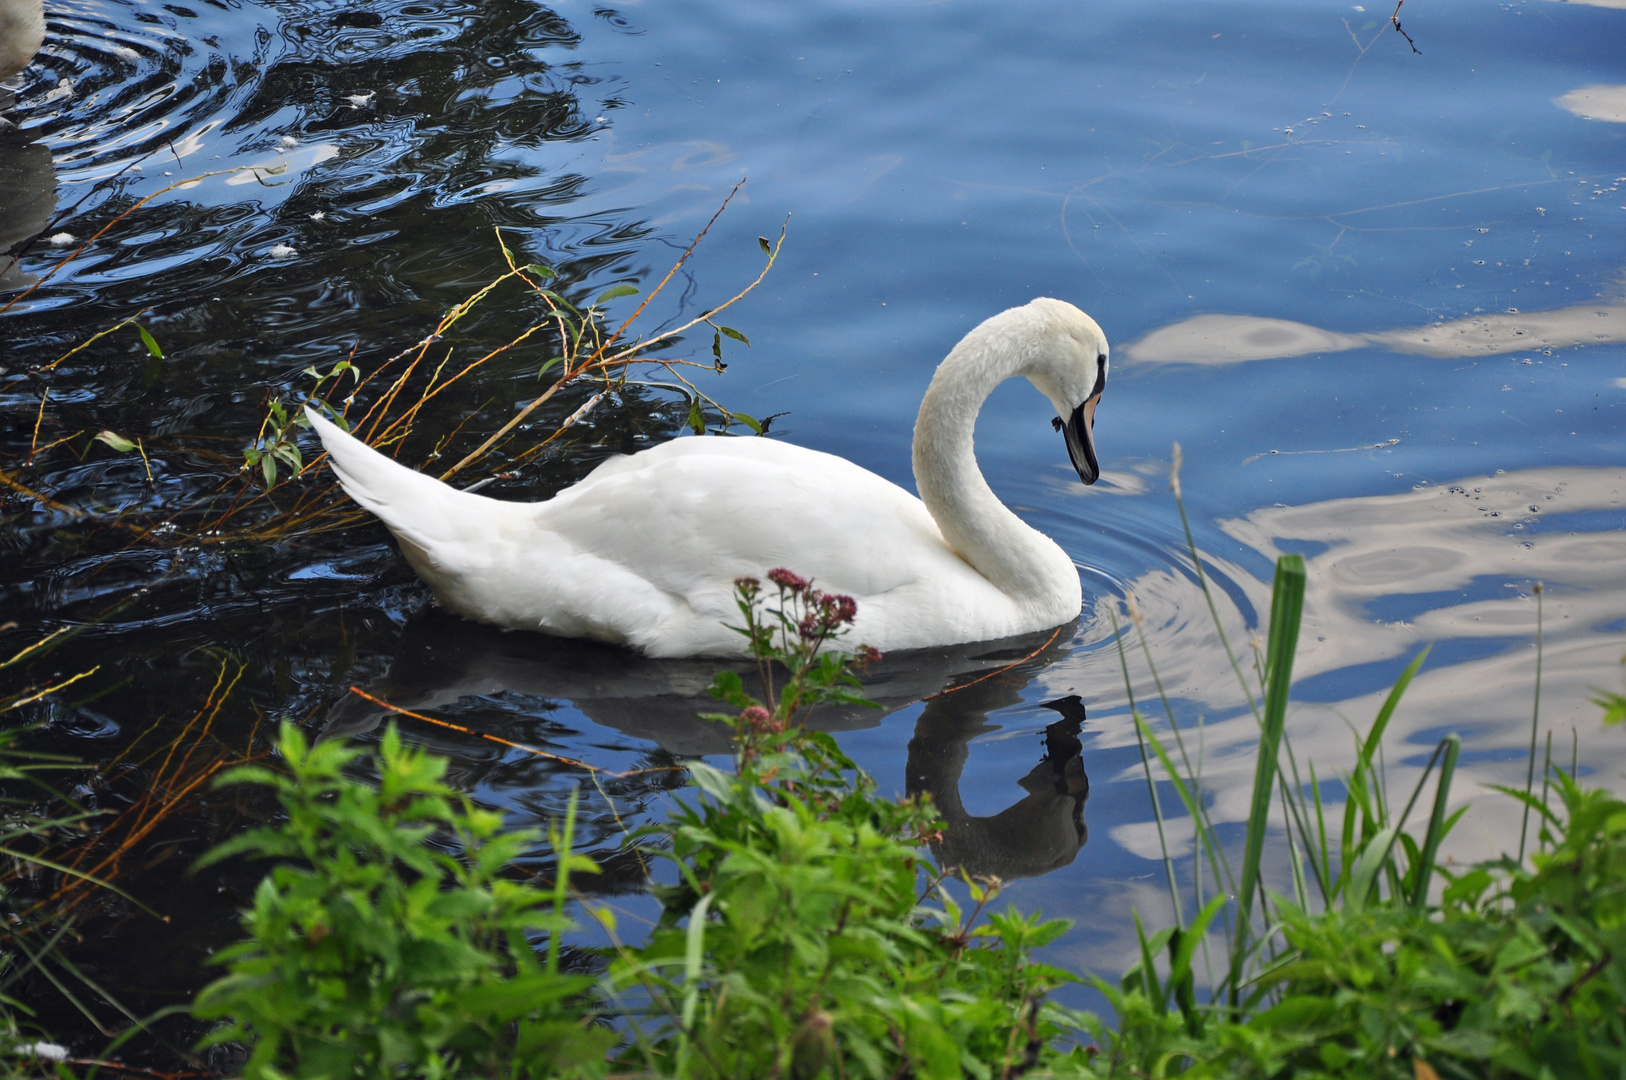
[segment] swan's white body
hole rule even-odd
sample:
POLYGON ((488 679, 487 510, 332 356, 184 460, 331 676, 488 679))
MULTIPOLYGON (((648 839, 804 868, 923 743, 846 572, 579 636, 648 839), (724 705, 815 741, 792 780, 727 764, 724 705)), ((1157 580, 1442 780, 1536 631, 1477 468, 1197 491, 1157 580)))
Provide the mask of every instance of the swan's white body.
POLYGON ((24 69, 32 60, 43 44, 46 29, 43 0, 0 0, 0 83, 24 69))
MULTIPOLYGON (((657 657, 737 654, 744 640, 724 624, 738 621, 732 581, 782 566, 857 601, 858 614, 849 641, 898 650, 998 638, 1056 626, 1078 615, 1082 598, 1077 569, 1058 545, 1017 518, 994 496, 976 467, 971 439, 978 408, 997 383, 1024 374, 1075 424, 1088 422, 1105 379, 1107 343, 1094 321, 1067 303, 1042 299, 993 317, 971 332, 945 359, 926 394, 916 426, 913 459, 921 499, 843 458, 763 438, 684 438, 605 463, 580 482, 544 503, 509 503, 458 490, 388 459, 308 410, 347 493, 386 522, 410 563, 445 607, 480 622, 620 643, 657 657)), ((1088 468, 1074 459, 1085 479, 1094 480, 1093 446, 1088 468)))

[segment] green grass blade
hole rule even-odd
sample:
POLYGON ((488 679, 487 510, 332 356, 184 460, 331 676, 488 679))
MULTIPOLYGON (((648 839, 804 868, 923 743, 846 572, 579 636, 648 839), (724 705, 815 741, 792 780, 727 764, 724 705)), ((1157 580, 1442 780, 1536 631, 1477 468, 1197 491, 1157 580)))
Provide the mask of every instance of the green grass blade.
POLYGON ((1227 635, 1211 592, 1186 511, 1178 478, 1181 455, 1179 444, 1175 443, 1173 448, 1170 480, 1188 549, 1199 584, 1218 634, 1244 696, 1256 719, 1260 719, 1258 706, 1227 635))
POLYGON ((1425 646, 1403 671, 1387 696, 1369 732, 1361 746, 1360 755, 1361 762, 1370 770, 1372 760, 1376 753, 1384 733, 1406 690, 1428 656, 1431 646, 1425 646))
POLYGON ((1349 886, 1345 889, 1345 909, 1359 912, 1365 909, 1369 895, 1376 884, 1379 871, 1390 862, 1390 855, 1398 830, 1398 826, 1389 826, 1372 837, 1362 851, 1351 872, 1349 886))
POLYGON ((1148 999, 1160 1015, 1167 1012, 1166 994, 1157 976, 1152 948, 1139 917, 1137 911, 1133 915, 1141 956, 1142 983, 1148 999))
POLYGON ((1518 861, 1523 864, 1529 820, 1529 799, 1532 795, 1538 735, 1543 653, 1543 585, 1538 582, 1533 588, 1536 597, 1537 609, 1535 681, 1530 744, 1528 755, 1526 794, 1526 809, 1522 817, 1518 861))
POLYGON ((1301 620, 1306 580, 1305 564, 1301 555, 1291 554, 1278 559, 1273 592, 1267 654, 1265 706, 1238 894, 1237 932, 1234 939, 1230 980, 1233 1006, 1241 979, 1241 965, 1246 949, 1251 921, 1254 894, 1260 883, 1259 867, 1269 822, 1269 810, 1275 788, 1277 758, 1283 733, 1294 657, 1301 620))
POLYGON ((1331 878, 1331 851, 1328 840, 1326 815, 1313 762, 1307 762, 1314 802, 1317 834, 1315 840, 1319 855, 1318 878, 1325 908, 1330 909, 1333 903, 1334 887, 1331 878))
MULTIPOLYGON (((1312 872, 1321 891, 1324 904, 1331 905, 1326 870, 1318 861, 1316 838, 1310 831, 1309 814, 1306 808, 1302 781, 1290 740, 1284 736, 1283 747, 1287 753, 1291 782, 1290 788, 1286 777, 1282 777, 1281 790, 1282 798, 1289 815, 1291 827, 1297 827, 1304 848, 1303 857, 1309 860, 1312 872)), ((1299 899, 1300 906, 1307 910, 1307 891, 1299 899)), ((1318 816, 1320 812, 1319 792, 1315 796, 1315 806, 1318 816)), ((1302 877, 1302 867, 1295 861, 1294 872, 1302 877)), ((1303 886, 1301 879, 1296 885, 1303 886)))
POLYGON ((1414 910, 1421 911, 1426 905, 1430 880, 1440 843, 1443 838, 1449 794, 1461 746, 1460 738, 1454 733, 1443 739, 1444 751, 1434 805, 1419 859, 1418 871, 1412 902, 1414 910))
MULTIPOLYGON (((1146 749, 1146 738, 1144 732, 1149 732, 1136 707, 1131 679, 1127 667, 1127 656, 1115 613, 1109 604, 1108 612, 1114 631, 1114 635, 1126 688, 1126 693, 1132 716, 1135 721, 1138 745, 1160 844, 1171 902, 1177 926, 1181 925, 1181 907, 1176 876, 1166 840, 1165 821, 1146 749)), ((1172 778, 1176 775, 1171 768, 1167 770, 1172 778)))
MULTIPOLYGON (((1165 770, 1187 810, 1197 821, 1198 798, 1197 793, 1189 787, 1174 768, 1173 763, 1167 751, 1139 713, 1134 714, 1142 747, 1149 745, 1165 770)), ((1217 882, 1223 876, 1232 890, 1236 887, 1229 863, 1224 858, 1223 850, 1210 830, 1202 833, 1202 846, 1208 857, 1217 882)))

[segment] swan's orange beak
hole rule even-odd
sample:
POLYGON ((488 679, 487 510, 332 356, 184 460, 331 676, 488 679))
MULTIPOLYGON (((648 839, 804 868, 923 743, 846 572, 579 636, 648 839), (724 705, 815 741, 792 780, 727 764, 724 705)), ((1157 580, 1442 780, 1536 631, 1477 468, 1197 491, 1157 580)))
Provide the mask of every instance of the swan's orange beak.
POLYGON ((1057 418, 1053 423, 1056 428, 1063 430, 1071 461, 1084 485, 1092 485, 1099 477, 1100 471, 1093 438, 1093 418, 1101 396, 1099 391, 1075 409, 1066 423, 1057 418))

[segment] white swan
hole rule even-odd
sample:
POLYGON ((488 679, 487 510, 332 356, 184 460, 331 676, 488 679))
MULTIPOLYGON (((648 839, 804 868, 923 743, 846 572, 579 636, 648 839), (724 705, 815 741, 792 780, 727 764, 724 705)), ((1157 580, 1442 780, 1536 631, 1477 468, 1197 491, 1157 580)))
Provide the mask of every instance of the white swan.
POLYGON ((43 44, 46 30, 43 0, 0 0, 0 83, 26 68, 43 44))
POLYGON ((848 641, 897 650, 993 639, 1057 626, 1079 615, 1082 593, 1076 567, 1056 543, 1024 523, 995 497, 977 467, 973 450, 974 421, 985 398, 1006 378, 1025 375, 1055 406, 1074 467, 1087 485, 1098 477, 1092 418, 1108 373, 1108 344, 1096 322, 1069 303, 1042 298, 994 316, 966 334, 940 365, 924 397, 913 436, 913 466, 920 499, 845 459, 765 438, 690 437, 606 461, 583 480, 543 503, 511 503, 464 492, 399 464, 306 409, 346 492, 390 527, 408 561, 446 608, 480 622, 624 644, 654 657, 737 655, 744 640, 723 624, 736 621, 733 580, 783 566, 857 600, 857 618, 848 641))

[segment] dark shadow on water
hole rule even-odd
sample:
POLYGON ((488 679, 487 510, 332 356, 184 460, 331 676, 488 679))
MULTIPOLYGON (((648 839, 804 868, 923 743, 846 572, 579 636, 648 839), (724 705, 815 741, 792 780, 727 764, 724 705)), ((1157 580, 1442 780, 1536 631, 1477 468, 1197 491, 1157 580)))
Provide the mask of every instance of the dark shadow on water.
MULTIPOLYGON (((21 134, 0 130, 0 297, 32 285, 38 277, 23 269, 19 252, 29 240, 48 226, 56 205, 57 182, 50 150, 46 145, 26 142, 21 134)), ((0 114, 6 102, 0 99, 0 114)))
MULTIPOLYGON (((972 738, 995 729, 988 713, 1022 703, 1021 692, 1036 674, 1067 654, 1068 628, 1059 633, 889 654, 864 674, 866 691, 881 708, 821 707, 812 716, 813 727, 833 732, 875 727, 890 713, 927 699, 908 747, 907 792, 931 795, 947 826, 933 853, 944 865, 1007 879, 1036 876, 1070 864, 1089 836, 1082 815, 1089 788, 1078 739, 1086 716, 1083 702, 1074 695, 1046 705, 1061 715, 1044 730, 1043 760, 1017 782, 1029 794, 992 818, 973 817, 961 805, 959 785, 972 738)), ((685 758, 729 753, 728 729, 699 715, 724 708, 706 692, 716 672, 736 669, 752 687, 755 671, 745 660, 652 660, 600 643, 497 630, 430 608, 408 622, 387 674, 363 689, 376 698, 425 715, 454 710, 459 724, 522 743, 537 740, 539 718, 557 727, 562 702, 595 724, 659 747, 649 755, 678 764, 685 758), (472 700, 489 702, 499 698, 518 709, 469 708, 472 700)), ((347 695, 328 712, 322 738, 350 738, 373 732, 392 713, 356 695, 347 695)), ((405 720, 414 738, 425 737, 440 752, 467 757, 468 742, 405 720)), ((573 756, 591 738, 571 740, 573 756)))

